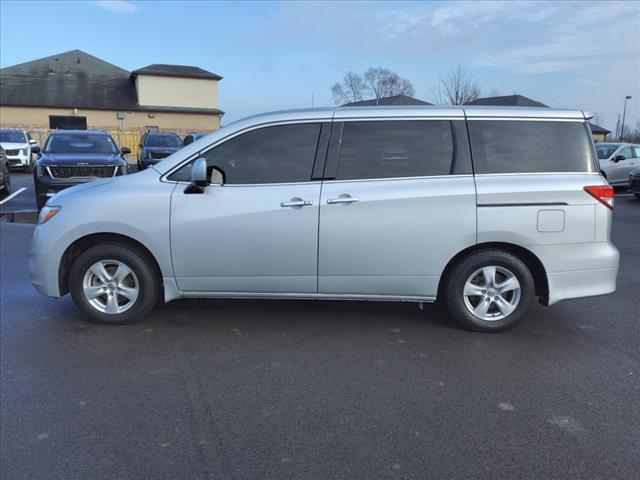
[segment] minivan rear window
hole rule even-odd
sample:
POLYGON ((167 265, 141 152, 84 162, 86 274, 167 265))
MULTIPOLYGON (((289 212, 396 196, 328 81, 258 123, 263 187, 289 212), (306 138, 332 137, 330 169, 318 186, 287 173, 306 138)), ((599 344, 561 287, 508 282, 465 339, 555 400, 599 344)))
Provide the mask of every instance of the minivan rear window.
POLYGON ((479 174, 514 173, 579 172, 594 172, 591 142, 583 122, 545 121, 470 120, 468 124, 475 172, 479 174))
POLYGON ((394 120, 390 121, 357 121, 344 123, 335 178, 339 180, 346 179, 365 179, 447 175, 452 174, 454 149, 451 123, 446 120, 394 120))

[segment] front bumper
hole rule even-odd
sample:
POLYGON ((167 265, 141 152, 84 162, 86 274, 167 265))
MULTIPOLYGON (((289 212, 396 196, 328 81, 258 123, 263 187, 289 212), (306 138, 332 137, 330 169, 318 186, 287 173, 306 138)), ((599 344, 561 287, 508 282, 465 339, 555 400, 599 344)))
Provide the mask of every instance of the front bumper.
POLYGON ((36 226, 29 255, 29 265, 31 280, 33 285, 39 293, 46 296, 56 298, 60 297, 58 275, 58 270, 60 255, 56 255, 47 243, 43 241, 42 229, 47 227, 47 224, 40 226, 36 226))
POLYGON ((52 179, 51 177, 38 177, 36 185, 36 191, 39 196, 48 197, 53 196, 60 191, 70 187, 86 183, 97 180, 96 178, 86 178, 64 179, 52 179))
POLYGON ((628 192, 636 194, 640 194, 640 177, 638 176, 630 176, 629 181, 628 192))
POLYGON ((13 167, 22 168, 30 166, 31 162, 29 156, 25 154, 23 155, 11 156, 7 155, 7 159, 9 167, 13 167))

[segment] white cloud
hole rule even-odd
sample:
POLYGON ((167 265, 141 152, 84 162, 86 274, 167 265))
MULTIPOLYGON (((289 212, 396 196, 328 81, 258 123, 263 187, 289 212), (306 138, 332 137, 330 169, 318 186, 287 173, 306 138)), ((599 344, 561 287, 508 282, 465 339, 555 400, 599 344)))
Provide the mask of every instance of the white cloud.
POLYGON ((121 13, 131 13, 137 10, 139 8, 131 2, 124 0, 98 0, 95 2, 98 7, 114 12, 121 13))

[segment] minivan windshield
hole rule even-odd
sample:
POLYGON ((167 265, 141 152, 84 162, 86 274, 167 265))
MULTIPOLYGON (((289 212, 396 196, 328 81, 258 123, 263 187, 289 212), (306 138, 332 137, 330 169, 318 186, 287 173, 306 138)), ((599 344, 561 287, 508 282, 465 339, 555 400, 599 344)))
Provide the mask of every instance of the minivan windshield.
POLYGON ((78 133, 58 133, 48 138, 44 149, 44 153, 53 153, 104 154, 117 154, 117 148, 110 136, 102 134, 78 133))
POLYGON ((179 137, 171 135, 151 135, 146 137, 145 146, 160 147, 181 147, 182 143, 179 137))
POLYGON ((0 132, 0 142, 7 143, 27 143, 27 140, 23 132, 17 131, 4 130, 0 132))
POLYGON ((618 147, 617 145, 597 145, 596 147, 597 155, 599 159, 605 159, 610 157, 615 151, 618 147))

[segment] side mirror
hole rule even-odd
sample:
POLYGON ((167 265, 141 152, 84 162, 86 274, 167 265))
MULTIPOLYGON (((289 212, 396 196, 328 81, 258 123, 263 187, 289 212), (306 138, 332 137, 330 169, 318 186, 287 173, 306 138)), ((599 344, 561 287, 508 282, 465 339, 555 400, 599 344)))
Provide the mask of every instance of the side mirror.
POLYGON ((190 185, 185 188, 184 193, 187 194, 204 193, 204 188, 208 185, 207 170, 207 164, 205 158, 198 158, 193 164, 191 168, 191 181, 190 185))
POLYGON ((613 160, 614 162, 618 162, 626 159, 627 158, 622 155, 617 155, 613 160))
POLYGON ((39 154, 40 152, 40 147, 36 145, 35 145, 31 147, 31 153, 34 154, 39 154))
POLYGON ((121 148, 121 152, 124 156, 125 154, 129 154, 131 153, 131 149, 127 147, 123 147, 121 148))

